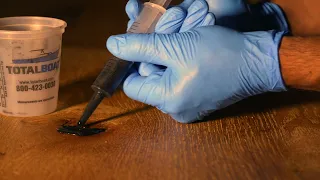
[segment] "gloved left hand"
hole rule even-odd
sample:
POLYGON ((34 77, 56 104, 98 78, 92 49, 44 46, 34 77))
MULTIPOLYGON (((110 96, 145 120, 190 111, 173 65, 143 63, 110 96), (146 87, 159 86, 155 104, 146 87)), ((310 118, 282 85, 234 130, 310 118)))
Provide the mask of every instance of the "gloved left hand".
POLYGON ((270 31, 262 31, 246 33, 240 33, 236 31, 218 26, 207 26, 193 29, 187 32, 170 34, 125 34, 110 37, 107 42, 107 47, 111 53, 119 58, 130 61, 149 63, 167 67, 166 71, 156 71, 146 77, 141 76, 137 73, 131 74, 124 82, 124 91, 130 98, 156 107, 165 113, 169 114, 176 120, 180 122, 188 123, 200 120, 206 115, 211 112, 228 106, 248 97, 271 91, 282 91, 286 90, 280 72, 278 53, 280 42, 284 32, 270 31))
MULTIPOLYGON (((289 29, 284 15, 280 7, 273 3, 265 2, 253 5, 247 4, 245 0, 185 0, 177 6, 169 8, 159 21, 156 27, 155 32, 159 34, 167 34, 181 32, 185 32, 194 28, 205 26, 214 25, 214 24, 219 25, 240 31, 249 31, 276 30, 288 33, 289 29)), ((126 11, 130 20, 128 24, 128 28, 134 23, 143 6, 139 0, 129 0, 126 7, 126 11)), ((138 64, 138 71, 141 76, 147 76, 156 71, 160 70, 159 66, 148 63, 138 64)))
MULTIPOLYGON (((187 0, 178 6, 175 6, 168 9, 165 13, 160 19, 155 28, 155 33, 160 34, 168 34, 188 31, 189 30, 198 27, 214 25, 215 21, 215 17, 212 13, 208 12, 209 8, 208 4, 205 0, 201 0, 193 1, 187 0)), ((135 21, 139 14, 142 9, 143 5, 139 0, 129 0, 126 6, 126 13, 130 19, 128 23, 128 30, 135 21)), ((153 72, 157 71, 161 69, 161 67, 153 64, 147 63, 138 63, 138 71, 141 76, 148 76, 153 72)))

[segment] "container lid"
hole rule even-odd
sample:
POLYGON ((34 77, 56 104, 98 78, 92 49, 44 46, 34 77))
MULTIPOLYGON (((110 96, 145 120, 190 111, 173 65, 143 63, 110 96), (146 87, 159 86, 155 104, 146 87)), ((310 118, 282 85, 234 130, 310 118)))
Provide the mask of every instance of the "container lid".
POLYGON ((22 17, 12 17, 0 18, 0 39, 18 39, 39 38, 53 35, 55 34, 64 33, 67 24, 65 21, 58 19, 46 17, 20 16, 22 17))

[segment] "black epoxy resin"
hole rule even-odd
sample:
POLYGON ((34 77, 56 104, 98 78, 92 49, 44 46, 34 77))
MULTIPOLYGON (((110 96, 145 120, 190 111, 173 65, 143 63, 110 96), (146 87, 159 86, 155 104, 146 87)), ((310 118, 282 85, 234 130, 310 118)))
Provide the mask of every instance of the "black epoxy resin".
POLYGON ((90 127, 85 125, 85 124, 94 111, 103 99, 104 98, 104 94, 98 91, 96 92, 95 92, 85 109, 79 121, 77 126, 70 126, 62 125, 58 130, 58 132, 65 134, 68 134, 80 136, 89 136, 101 133, 101 132, 105 132, 105 129, 93 128, 88 128, 90 127))
POLYGON ((99 134, 106 131, 106 129, 95 128, 91 128, 80 126, 67 126, 63 125, 65 126, 60 127, 57 131, 64 134, 68 134, 80 136, 89 136, 99 134))

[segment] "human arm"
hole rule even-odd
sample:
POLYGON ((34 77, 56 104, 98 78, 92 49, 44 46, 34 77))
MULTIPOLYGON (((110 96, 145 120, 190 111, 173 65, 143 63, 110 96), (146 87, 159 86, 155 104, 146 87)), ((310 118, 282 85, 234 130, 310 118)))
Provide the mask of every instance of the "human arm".
POLYGON ((320 37, 284 37, 281 44, 280 49, 280 57, 281 71, 283 79, 287 87, 292 88, 305 90, 309 90, 320 91, 320 37))
POLYGON ((107 45, 109 51, 118 57, 126 60, 157 65, 165 66, 167 69, 153 71, 147 76, 141 76, 137 73, 131 74, 126 80, 124 84, 124 91, 131 98, 156 107, 165 113, 170 114, 176 121, 187 123, 202 119, 205 115, 228 106, 251 96, 267 92, 277 92, 286 90, 280 69, 279 47, 282 38, 286 31, 262 31, 242 33, 218 26, 207 26, 209 27, 192 28, 188 31, 165 35, 160 33, 145 35, 141 34, 139 35, 131 34, 114 36, 109 39, 107 45))
MULTIPOLYGON (((156 32, 161 34, 179 32, 183 32, 196 27, 200 26, 195 24, 207 16, 215 19, 209 23, 203 24, 203 26, 210 25, 217 20, 216 24, 237 29, 236 27, 244 27, 262 30, 267 30, 268 28, 285 31, 288 31, 288 26, 281 10, 276 4, 270 3, 266 3, 258 4, 259 0, 246 0, 253 5, 246 5, 245 1, 241 0, 207 0, 208 6, 204 5, 192 5, 198 8, 197 13, 192 17, 187 17, 188 14, 194 14, 187 8, 194 9, 189 7, 196 1, 192 0, 185 0, 182 4, 170 9, 161 20, 158 25, 156 32), (189 28, 184 28, 180 31, 182 24, 189 28), (264 23, 256 23, 260 21, 264 23), (210 12, 215 14, 210 14, 210 12)), ((282 47, 280 52, 282 72, 285 80, 288 87, 305 89, 316 90, 319 85, 319 74, 319 65, 317 65, 319 56, 317 49, 319 49, 319 38, 307 38, 285 37, 282 43, 282 47), (304 69, 310 69, 310 72, 298 70, 301 66, 304 69), (303 52, 309 52, 306 54, 303 52)), ((130 0, 127 5, 127 13, 131 20, 129 23, 129 27, 137 15, 142 5, 136 0, 130 0)), ((147 69, 146 66, 140 66, 139 73, 145 75, 156 70, 155 66, 149 65, 147 69)), ((279 3, 287 9, 287 6, 293 6, 293 10, 299 3, 284 3, 287 1, 275 0, 274 2, 279 3)), ((291 13, 289 11, 288 18, 292 20, 294 26, 297 23, 291 13)), ((296 13, 299 14, 300 10, 298 10, 296 13)))

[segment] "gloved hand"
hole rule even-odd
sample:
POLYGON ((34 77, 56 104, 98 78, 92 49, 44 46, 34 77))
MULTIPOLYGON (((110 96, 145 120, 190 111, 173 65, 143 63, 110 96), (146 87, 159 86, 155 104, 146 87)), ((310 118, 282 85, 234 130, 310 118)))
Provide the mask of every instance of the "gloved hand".
MULTIPOLYGON (((252 5, 247 4, 244 0, 184 0, 180 5, 170 8, 163 16, 157 24, 155 32, 159 34, 167 34, 179 32, 185 32, 194 28, 204 26, 213 25, 215 24, 241 31, 272 30, 278 30, 288 33, 289 29, 284 15, 279 6, 275 4, 266 2, 252 5)), ((142 3, 138 0, 129 0, 126 7, 126 11, 130 19, 128 24, 128 28, 132 25, 142 8, 142 3)), ((138 65, 138 71, 141 76, 147 76, 156 71, 160 71, 161 67, 147 63, 142 63, 138 65)))
POLYGON ((289 28, 285 16, 283 12, 279 6, 273 3, 263 1, 259 3, 253 4, 248 4, 246 0, 207 0, 209 7, 209 12, 212 12, 215 16, 216 20, 215 24, 237 30, 243 32, 255 31, 259 31, 274 30, 283 31, 288 34, 289 28))
MULTIPOLYGON (((187 31, 193 28, 204 26, 214 25, 215 18, 213 14, 208 12, 209 8, 205 0, 199 0, 192 2, 186 1, 179 6, 176 6, 168 9, 164 15, 160 19, 155 28, 155 33, 162 34, 168 34, 187 31)), ((143 7, 142 3, 138 0, 129 0, 126 6, 126 12, 130 20, 128 23, 128 30, 135 21, 143 7)), ((153 64, 145 63, 140 63, 138 66, 138 71, 141 76, 147 76, 156 71, 163 69, 159 66, 153 64)))
POLYGON ((206 115, 211 112, 228 106, 248 97, 270 91, 274 92, 286 90, 281 75, 279 65, 278 48, 284 32, 270 31, 263 31, 242 33, 216 25, 195 28, 186 32, 170 34, 125 34, 110 37, 107 42, 107 47, 112 54, 124 60, 162 65, 168 68, 163 71, 156 71, 146 77, 141 76, 137 73, 131 74, 124 82, 124 91, 126 95, 133 99, 156 107, 165 113, 169 114, 176 120, 184 123, 188 123, 200 120, 206 115))
MULTIPOLYGON (((204 0, 200 0, 194 1, 191 3, 187 1, 183 2, 181 5, 172 7, 168 9, 165 13, 160 19, 156 26, 155 33, 166 34, 181 32, 184 32, 196 27, 206 26, 210 25, 214 25, 215 18, 212 13, 208 12, 209 8, 207 2, 204 0)), ((136 19, 142 9, 143 5, 139 0, 129 0, 126 6, 126 12, 130 20, 129 19, 128 26, 128 30, 136 19)))

